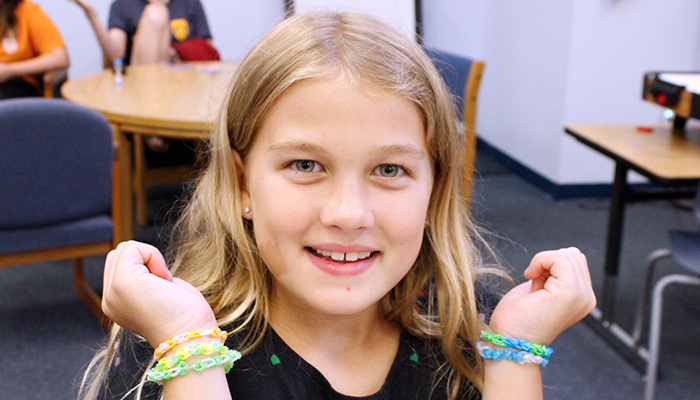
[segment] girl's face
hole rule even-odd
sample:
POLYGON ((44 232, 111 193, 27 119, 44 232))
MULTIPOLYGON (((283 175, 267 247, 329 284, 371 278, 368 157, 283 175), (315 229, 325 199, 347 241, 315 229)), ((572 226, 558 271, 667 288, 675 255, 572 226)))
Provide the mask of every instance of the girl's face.
POLYGON ((324 78, 301 81, 292 85, 271 109, 255 138, 245 165, 247 190, 243 195, 244 205, 252 210, 245 215, 253 220, 255 237, 262 256, 275 279, 271 306, 284 311, 314 312, 329 315, 349 315, 376 309, 380 301, 409 271, 420 250, 433 181, 432 163, 425 142, 425 134, 418 109, 412 102, 369 87, 358 87, 337 79, 324 78))

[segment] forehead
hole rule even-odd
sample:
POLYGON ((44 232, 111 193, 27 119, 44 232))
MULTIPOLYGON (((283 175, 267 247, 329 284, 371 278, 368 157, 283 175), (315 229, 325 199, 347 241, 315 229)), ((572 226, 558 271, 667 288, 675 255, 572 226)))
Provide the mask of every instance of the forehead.
POLYGON ((409 99, 366 84, 361 85, 343 78, 314 78, 297 82, 290 86, 277 100, 266 115, 256 136, 255 142, 280 140, 294 136, 308 140, 321 140, 329 145, 342 144, 350 140, 391 141, 410 141, 425 148, 425 135, 422 119, 417 105, 409 99))

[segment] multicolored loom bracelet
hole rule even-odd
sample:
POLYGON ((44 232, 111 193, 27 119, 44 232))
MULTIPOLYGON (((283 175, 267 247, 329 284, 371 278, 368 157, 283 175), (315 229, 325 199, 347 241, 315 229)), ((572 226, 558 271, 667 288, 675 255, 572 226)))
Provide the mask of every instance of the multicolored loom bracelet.
POLYGON ((482 358, 496 360, 504 359, 522 364, 532 363, 539 364, 543 368, 547 366, 549 362, 549 360, 541 356, 532 354, 528 352, 511 350, 506 349, 500 350, 491 349, 484 341, 479 341, 475 344, 482 358))
POLYGON ((159 360, 161 357, 175 346, 191 339, 208 336, 211 337, 218 337, 224 342, 226 341, 228 333, 217 327, 213 328, 186 332, 178 335, 173 338, 162 343, 155 349, 154 354, 155 360, 159 360))
POLYGON ((531 343, 523 339, 516 339, 496 334, 491 333, 487 331, 481 331, 481 337, 498 346, 513 348, 525 351, 544 358, 549 358, 553 352, 553 348, 540 344, 531 343))

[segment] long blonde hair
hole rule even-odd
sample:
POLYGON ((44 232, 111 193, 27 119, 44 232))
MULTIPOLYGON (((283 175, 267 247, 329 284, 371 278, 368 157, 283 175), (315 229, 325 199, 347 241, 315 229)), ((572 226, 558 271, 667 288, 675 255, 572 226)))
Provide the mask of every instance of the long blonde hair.
MULTIPOLYGON (((427 146, 434 164, 435 176, 422 248, 411 270, 389 294, 389 318, 398 322, 412 334, 439 342, 446 363, 440 371, 448 378, 450 399, 462 391, 483 389, 481 362, 474 349, 481 325, 477 312, 474 285, 478 274, 486 271, 474 238, 481 238, 472 225, 460 197, 461 166, 460 159, 461 144, 455 107, 447 88, 433 64, 415 41, 373 17, 352 13, 311 13, 288 18, 263 37, 242 62, 232 82, 216 128, 211 138, 208 162, 176 226, 172 272, 196 287, 203 293, 217 317, 219 325, 244 334, 239 348, 245 353, 257 345, 266 331, 272 279, 256 247, 251 224, 241 216, 242 169, 256 133, 269 110, 288 87, 301 80, 340 75, 350 80, 407 98, 417 104, 425 129, 427 146), (427 308, 415 307, 420 293, 428 290, 427 308)), ((116 327, 101 360, 93 360, 95 374, 91 390, 93 394, 107 370, 120 334, 116 327)))

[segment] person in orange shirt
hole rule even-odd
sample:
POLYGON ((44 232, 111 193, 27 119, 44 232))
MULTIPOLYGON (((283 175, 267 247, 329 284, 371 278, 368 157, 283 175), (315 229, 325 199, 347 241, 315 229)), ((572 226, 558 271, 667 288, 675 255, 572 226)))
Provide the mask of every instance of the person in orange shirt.
POLYGON ((28 0, 0 0, 0 99, 31 96, 39 96, 39 89, 37 75, 53 69, 69 67, 69 58, 63 41, 57 28, 49 18, 38 5, 28 0))

